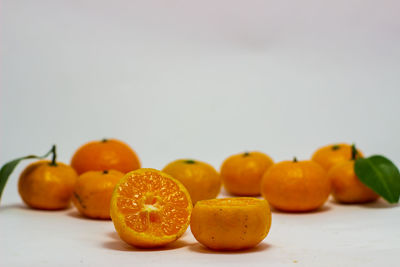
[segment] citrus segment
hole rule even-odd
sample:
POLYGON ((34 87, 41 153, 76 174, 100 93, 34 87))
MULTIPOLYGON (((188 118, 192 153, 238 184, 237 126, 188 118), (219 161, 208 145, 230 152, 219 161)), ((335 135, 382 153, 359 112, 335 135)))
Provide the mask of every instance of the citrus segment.
POLYGON ((114 191, 111 202, 111 216, 117 231, 123 240, 132 245, 142 247, 152 247, 165 245, 177 239, 184 233, 188 226, 192 208, 192 204, 188 192, 182 184, 167 174, 153 169, 140 169, 129 173, 124 176, 117 185, 114 191))

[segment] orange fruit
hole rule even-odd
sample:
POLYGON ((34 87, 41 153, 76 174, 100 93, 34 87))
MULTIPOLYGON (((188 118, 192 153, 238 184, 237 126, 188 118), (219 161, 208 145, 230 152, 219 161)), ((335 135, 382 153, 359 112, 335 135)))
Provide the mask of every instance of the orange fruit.
POLYGON ((261 188, 263 197, 268 200, 269 204, 279 210, 293 212, 303 212, 317 209, 323 205, 329 197, 331 189, 331 184, 326 171, 318 164, 312 161, 297 161, 296 159, 293 161, 285 161, 275 164, 266 172, 263 178, 261 188))
POLYGON ((200 200, 215 198, 220 191, 221 185, 221 179, 217 171, 210 165, 201 161, 185 159, 181 159, 172 162, 167 165, 162 171, 170 175, 181 182, 185 186, 189 193, 193 204, 200 200))
POLYGON ((77 172, 79 174, 89 171, 117 170, 124 173, 140 168, 140 162, 135 152, 126 144, 118 140, 112 139, 104 139, 101 141, 93 141, 85 144, 78 149, 73 156, 71 161, 71 165, 77 172))
POLYGON ((77 178, 77 174, 73 168, 65 164, 58 162, 54 164, 50 161, 44 160, 41 161, 37 161, 29 165, 24 169, 19 178, 18 187, 19 193, 23 201, 29 206, 36 209, 53 210, 68 208, 77 178))
POLYGON ((209 248, 217 250, 236 250, 250 248, 255 246, 261 242, 268 234, 271 224, 271 212, 267 201, 254 198, 242 197, 244 198, 235 198, 215 199, 198 201, 193 210, 190 224, 192 233, 198 242, 209 248))
POLYGON ((229 193, 240 196, 250 196, 261 195, 260 186, 263 175, 273 164, 273 160, 266 154, 259 152, 247 152, 244 153, 233 155, 227 158, 223 163, 221 167, 221 175, 224 186, 229 193))
POLYGON ((111 196, 114 189, 119 180, 124 176, 124 173, 114 170, 108 171, 88 171, 79 176, 75 188, 73 196, 73 202, 75 206, 81 214, 87 217, 97 219, 110 219, 110 206, 111 196))
POLYGON ((359 180, 354 171, 354 160, 350 160, 348 161, 344 161, 332 167, 328 173, 328 177, 331 179, 332 185, 332 194, 338 202, 347 203, 362 203, 371 202, 376 200, 380 197, 374 191, 365 185, 359 180))
MULTIPOLYGON (((321 165, 327 172, 332 167, 338 163, 352 159, 351 158, 352 150, 351 145, 343 143, 338 144, 334 144, 325 146, 320 148, 313 154, 312 159, 314 161, 321 165)), ((358 157, 363 157, 362 151, 358 150, 357 149, 358 157)))
POLYGON ((189 193, 181 183, 167 174, 157 170, 144 168, 126 174, 118 183, 113 193, 111 201, 111 217, 114 224, 115 228, 122 240, 134 246, 148 248, 162 246, 177 240, 186 230, 189 224, 192 208, 192 204, 189 193))

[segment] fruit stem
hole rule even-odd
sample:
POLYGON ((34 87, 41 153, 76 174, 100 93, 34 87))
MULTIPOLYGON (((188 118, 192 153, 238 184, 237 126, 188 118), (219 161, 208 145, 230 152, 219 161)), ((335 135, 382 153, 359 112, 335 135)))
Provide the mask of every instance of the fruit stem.
POLYGON ((108 174, 109 171, 107 170, 103 170, 103 174, 108 174))
POLYGON ((246 151, 246 152, 243 153, 243 157, 246 157, 250 155, 250 153, 246 151))
POLYGON ((197 163, 193 160, 186 160, 185 163, 188 164, 194 164, 197 163))
POLYGON ((108 141, 108 139, 106 138, 104 138, 100 141, 104 143, 108 141))
POLYGON ((340 147, 340 145, 333 145, 332 148, 332 150, 338 150, 340 147))
POLYGON ((357 146, 353 143, 351 147, 351 159, 354 160, 357 158, 358 154, 356 147, 357 146))
POLYGON ((52 160, 50 164, 52 166, 57 166, 56 160, 57 156, 56 149, 56 145, 53 145, 51 150, 52 156, 52 160))
POLYGON ((293 157, 293 161, 294 163, 298 162, 297 157, 293 157))

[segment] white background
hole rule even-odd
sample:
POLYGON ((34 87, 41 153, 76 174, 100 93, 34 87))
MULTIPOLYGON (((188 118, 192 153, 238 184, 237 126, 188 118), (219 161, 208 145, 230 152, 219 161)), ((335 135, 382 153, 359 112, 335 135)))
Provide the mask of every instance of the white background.
MULTIPOLYGON (((144 167, 161 168, 174 159, 188 157, 208 162, 218 168, 226 156, 246 150, 262 150, 278 161, 296 156, 306 160, 319 146, 334 142, 355 142, 366 155, 377 153, 385 155, 400 165, 399 119, 400 73, 400 5, 398 1, 373 0, 301 1, 127 1, 49 1, 2 0, 0 11, 0 163, 31 153, 44 154, 54 142, 58 145, 59 159, 68 163, 74 151, 85 142, 106 137, 118 138, 130 144, 139 155, 144 167)), ((395 265, 396 253, 400 250, 399 207, 390 208, 382 202, 365 206, 341 206, 330 202, 323 212, 298 215, 274 213, 272 231, 263 244, 254 250, 237 254, 216 254, 202 249, 188 232, 181 241, 166 250, 156 251, 134 251, 116 239, 111 223, 78 219, 74 210, 53 213, 33 211, 23 208, 16 189, 18 174, 27 163, 22 163, 11 177, 0 205, 0 262, 5 266, 103 265, 118 264, 136 266, 226 264, 230 266, 256 265, 337 266, 395 265)))

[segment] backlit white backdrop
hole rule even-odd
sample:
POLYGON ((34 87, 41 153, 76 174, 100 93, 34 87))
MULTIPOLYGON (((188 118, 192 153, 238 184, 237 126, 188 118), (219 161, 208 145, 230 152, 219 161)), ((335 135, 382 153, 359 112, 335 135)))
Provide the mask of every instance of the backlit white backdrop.
MULTIPOLYGON (((218 169, 226 156, 246 150, 260 150, 267 153, 276 161, 297 157, 306 160, 319 146, 338 141, 355 142, 366 155, 377 153, 384 154, 400 165, 400 105, 400 1, 349 0, 327 1, 308 0, 300 1, 176 1, 103 1, 28 1, 2 0, 0 11, 0 163, 31 153, 44 154, 54 142, 58 145, 59 159, 68 163, 75 149, 89 140, 114 137, 129 143, 136 151, 145 167, 161 168, 171 161, 185 156, 209 162, 218 169)), ((3 202, 20 202, 16 189, 17 174, 26 163, 17 168, 3 195, 3 202)))

